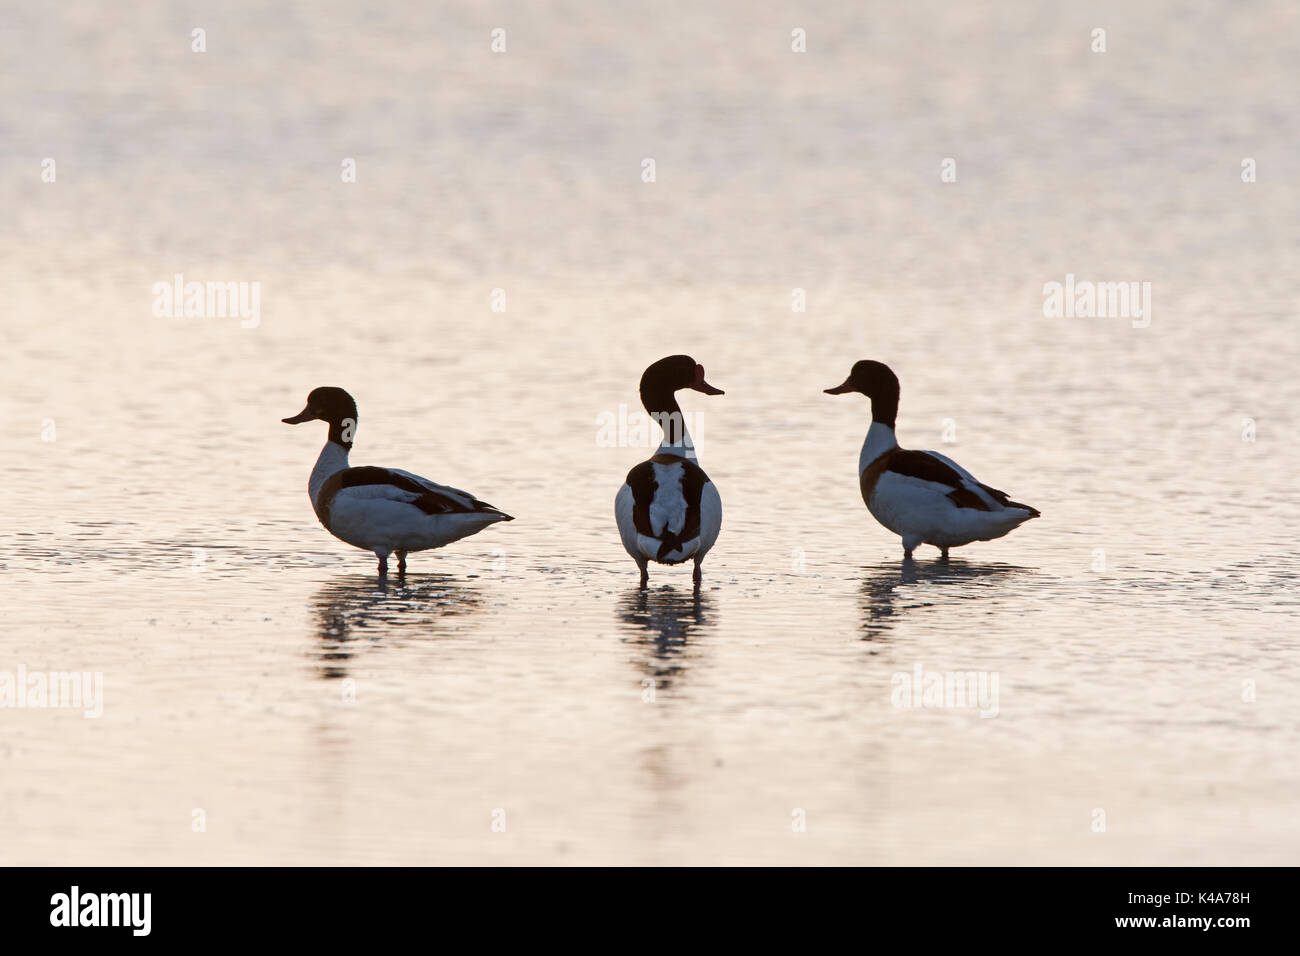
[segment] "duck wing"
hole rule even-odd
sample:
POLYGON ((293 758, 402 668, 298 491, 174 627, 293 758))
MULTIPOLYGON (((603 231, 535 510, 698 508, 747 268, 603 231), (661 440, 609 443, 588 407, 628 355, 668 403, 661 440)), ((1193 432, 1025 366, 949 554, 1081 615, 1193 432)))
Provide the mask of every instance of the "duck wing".
POLYGON ((416 484, 428 494, 446 500, 456 506, 451 510, 464 511, 492 511, 501 512, 498 508, 477 498, 468 492, 449 486, 440 484, 403 470, 389 468, 384 470, 416 484))
POLYGON ((936 452, 900 449, 889 456, 884 468, 886 472, 935 484, 947 489, 944 493, 957 507, 983 511, 1003 510, 1009 500, 1005 494, 979 482, 965 469, 950 459, 936 452))
POLYGON ((512 520, 497 508, 461 490, 438 484, 403 470, 373 466, 361 466, 341 470, 327 479, 318 498, 317 509, 322 521, 328 523, 329 512, 339 500, 387 500, 411 505, 428 515, 479 513, 501 514, 505 520, 512 520))

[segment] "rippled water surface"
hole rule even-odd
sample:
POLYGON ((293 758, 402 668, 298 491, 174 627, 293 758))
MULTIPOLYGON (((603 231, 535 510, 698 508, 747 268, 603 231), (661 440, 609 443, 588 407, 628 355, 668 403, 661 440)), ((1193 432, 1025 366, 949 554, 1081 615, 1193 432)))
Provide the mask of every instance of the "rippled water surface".
POLYGON ((769 3, 657 4, 653 13, 564 3, 391 5, 235 3, 212 9, 140 2, 48 8, 6 3, 0 112, 0 299, 7 360, 0 557, 0 672, 90 671, 103 674, 102 717, 72 709, 0 708, 0 861, 7 863, 1294 863, 1300 850, 1297 595, 1300 189, 1297 12, 1292 4, 940 4, 812 14, 769 3), (722 492, 725 524, 696 594, 687 568, 654 568, 644 593, 612 523, 613 493, 647 448, 602 441, 598 421, 637 411, 636 383, 645 364, 673 351, 693 354, 726 396, 684 395, 703 465, 722 492), (373 558, 330 538, 314 520, 305 486, 325 429, 281 425, 319 384, 346 386, 361 407, 353 464, 395 465, 468 489, 518 517, 442 551, 413 555, 407 578, 378 583, 373 558), (1044 514, 1006 538, 902 565, 900 544, 865 513, 854 470, 870 411, 861 396, 824 396, 858 357, 886 360, 903 380, 899 440, 946 454, 1044 514), (1152 283, 1153 319, 1044 317, 1043 284, 1077 278, 1152 283), (260 319, 155 317, 151 287, 174 276, 261 284, 260 319), (918 671, 997 677, 994 710, 897 707, 902 678, 918 671), (507 53, 490 52, 492 28, 507 29, 507 53), (793 28, 807 30, 808 53, 789 51, 793 28), (193 27, 207 29, 207 53, 190 52, 193 27), (1104 55, 1089 49, 1097 25, 1109 31, 1104 55))

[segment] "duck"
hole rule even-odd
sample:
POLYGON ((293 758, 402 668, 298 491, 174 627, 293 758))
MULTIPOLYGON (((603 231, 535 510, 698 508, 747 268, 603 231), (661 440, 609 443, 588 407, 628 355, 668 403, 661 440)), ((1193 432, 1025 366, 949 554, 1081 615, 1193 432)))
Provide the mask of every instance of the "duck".
POLYGON ((979 482, 967 470, 938 452, 902 449, 898 444, 894 431, 901 389, 897 375, 882 361, 856 361, 843 384, 823 390, 828 394, 861 393, 871 399, 872 420, 859 457, 858 469, 861 494, 870 513, 885 528, 901 536, 905 559, 911 559, 916 546, 927 544, 940 548, 942 559, 948 559, 950 548, 1002 537, 1026 521, 1040 516, 1038 509, 1010 499, 1006 493, 979 482))
POLYGON ((401 469, 371 466, 350 467, 349 457, 358 420, 357 405, 350 393, 338 387, 313 388, 301 413, 281 420, 292 425, 318 420, 328 423, 328 438, 309 477, 308 490, 314 511, 324 528, 342 542, 376 554, 380 578, 387 575, 389 555, 397 554, 399 575, 406 573, 408 553, 437 548, 476 533, 497 522, 514 520, 512 516, 464 491, 440 484, 401 469))
POLYGON ((704 368, 688 355, 672 355, 655 362, 645 369, 639 385, 640 398, 649 416, 663 428, 663 439, 654 455, 631 469, 615 497, 615 517, 622 545, 640 569, 640 590, 647 588, 649 561, 670 566, 694 560, 693 581, 697 589, 702 581, 701 563, 718 539, 723 515, 719 491, 699 465, 694 444, 688 432, 675 393, 686 388, 711 396, 726 394, 706 381, 704 368))

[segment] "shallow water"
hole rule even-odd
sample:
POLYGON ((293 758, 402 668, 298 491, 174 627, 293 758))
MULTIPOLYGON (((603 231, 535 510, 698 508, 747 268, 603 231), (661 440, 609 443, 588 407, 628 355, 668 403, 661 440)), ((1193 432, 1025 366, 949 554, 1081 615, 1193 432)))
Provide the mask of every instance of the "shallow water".
POLYGON ((0 267, 7 360, 0 671, 102 673, 102 717, 71 708, 0 709, 0 863, 1293 863, 1300 848, 1297 619, 1298 192, 1297 11, 1283 2, 1226 14, 1172 5, 913 4, 907 12, 843 13, 806 21, 775 4, 659 5, 653 18, 562 4, 357 11, 344 4, 236 4, 220 15, 136 2, 108 21, 91 7, 10 8, 0 44, 7 82, 0 106, 0 267), (645 593, 612 525, 613 493, 647 448, 603 442, 599 421, 637 410, 636 381, 648 361, 681 350, 696 356, 725 397, 684 396, 702 462, 724 497, 724 527, 697 596, 686 568, 654 568, 645 593), (317 384, 346 386, 361 406, 353 463, 396 465, 468 489, 518 517, 442 551, 413 555, 408 578, 378 583, 373 558, 333 540, 315 523, 305 486, 325 429, 280 424, 317 384), (862 508, 854 467, 870 414, 864 398, 821 394, 867 356, 889 362, 902 378, 901 442, 939 450, 1044 514, 1009 536, 903 566, 900 546, 862 508), (1070 273, 1087 280, 1152 282, 1153 319, 1044 317, 1042 288, 1070 273), (260 319, 154 317, 152 285, 186 278, 261 283, 260 319), (901 707, 897 690, 915 670, 997 675, 994 707, 901 707), (789 52, 792 27, 808 29, 808 54, 789 52), (505 25, 508 52, 490 54, 490 29, 505 25), (189 52, 193 26, 208 29, 208 53, 189 52), (1107 26, 1109 52, 1089 52, 1095 25, 1107 26), (1242 157, 1257 159, 1259 182, 1240 181, 1242 157), (957 182, 939 182, 942 158, 957 158, 957 182), (40 182, 42 157, 57 159, 57 182, 40 182), (357 159, 357 182, 340 182, 343 158, 357 159))

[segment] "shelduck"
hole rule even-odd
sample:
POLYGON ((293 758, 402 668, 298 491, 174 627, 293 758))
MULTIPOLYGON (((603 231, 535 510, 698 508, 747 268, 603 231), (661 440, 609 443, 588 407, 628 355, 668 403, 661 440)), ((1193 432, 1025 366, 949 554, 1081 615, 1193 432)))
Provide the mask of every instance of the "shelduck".
POLYGON ((913 550, 922 542, 939 548, 946 559, 950 548, 1003 536, 1024 522, 1041 514, 1034 507, 1010 500, 1008 494, 981 483, 949 458, 932 451, 905 450, 899 447, 894 433, 900 392, 899 380, 886 364, 871 360, 855 362, 846 381, 824 391, 829 394, 860 392, 872 400, 872 420, 861 452, 858 466, 861 494, 870 512, 881 525, 901 536, 906 558, 911 558, 913 550))
POLYGON ((671 565, 694 559, 693 581, 698 588, 701 580, 701 563, 718 538, 722 514, 719 491, 698 464, 694 444, 689 435, 674 392, 687 388, 709 395, 725 394, 706 382, 704 368, 688 355, 673 355, 657 361, 646 369, 640 381, 640 396, 645 409, 664 431, 664 439, 652 457, 632 468, 615 499, 615 516, 622 544, 640 569, 640 588, 648 586, 648 561, 671 565))
POLYGON ((312 390, 301 413, 281 421, 292 425, 319 419, 329 424, 328 438, 309 477, 308 490, 316 515, 326 530, 344 542, 377 555, 379 576, 387 574, 387 557, 394 552, 397 556, 399 573, 405 573, 407 553, 435 548, 476 533, 495 522, 514 520, 509 515, 463 491, 439 484, 400 469, 367 466, 348 467, 358 415, 355 401, 343 388, 321 387, 312 390))

